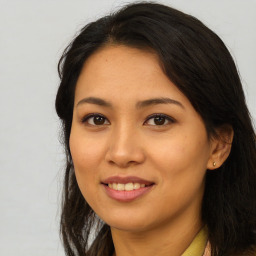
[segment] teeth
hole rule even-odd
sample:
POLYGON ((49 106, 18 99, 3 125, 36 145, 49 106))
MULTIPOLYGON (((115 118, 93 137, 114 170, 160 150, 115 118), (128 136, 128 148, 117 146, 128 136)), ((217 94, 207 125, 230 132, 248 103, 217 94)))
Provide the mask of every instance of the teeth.
POLYGON ((130 191, 145 187, 145 184, 135 183, 128 183, 124 184, 118 183, 112 183, 108 184, 109 187, 115 190, 122 191, 130 191))
POLYGON ((125 189, 125 185, 123 184, 118 183, 117 186, 117 190, 119 191, 123 191, 125 189))
POLYGON ((134 184, 134 189, 139 189, 141 185, 145 185, 144 184, 134 183, 133 186, 134 184))
POLYGON ((124 190, 129 191, 133 190, 133 187, 134 189, 133 183, 127 183, 126 185, 125 183, 124 190))

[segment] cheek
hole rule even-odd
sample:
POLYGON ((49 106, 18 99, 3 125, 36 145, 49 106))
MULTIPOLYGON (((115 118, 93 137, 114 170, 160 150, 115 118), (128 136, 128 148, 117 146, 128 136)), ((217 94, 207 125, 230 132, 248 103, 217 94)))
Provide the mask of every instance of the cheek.
POLYGON ((200 137, 195 135, 185 136, 184 135, 180 136, 178 134, 172 138, 174 139, 165 140, 164 144, 160 142, 155 145, 154 149, 159 149, 154 151, 152 148, 150 155, 152 156, 151 160, 153 165, 155 165, 155 169, 159 170, 161 173, 161 182, 166 186, 172 187, 172 189, 176 188, 178 193, 183 191, 188 191, 190 188, 193 189, 203 183, 203 179, 206 171, 209 154, 209 147, 207 139, 204 135, 200 137))
POLYGON ((104 146, 101 140, 89 136, 85 136, 85 134, 81 133, 75 129, 72 129, 70 137, 70 149, 75 171, 75 173, 78 185, 84 197, 89 201, 90 194, 89 191, 95 191, 95 190, 99 184, 99 180, 98 171, 101 159, 102 159, 104 146))
POLYGON ((156 140, 153 145, 150 155, 154 155, 154 158, 158 159, 158 162, 171 167, 177 167, 186 165, 190 165, 196 163, 201 163, 199 162, 205 163, 204 159, 206 159, 209 154, 208 147, 205 138, 199 139, 192 135, 190 138, 187 136, 180 136, 177 134, 171 138, 164 140, 158 141, 156 140))
POLYGON ((203 141, 196 141, 195 139, 189 140, 184 137, 184 140, 176 136, 176 139, 171 140, 166 145, 153 153, 152 149, 152 159, 151 159, 155 169, 159 171, 159 194, 153 199, 157 201, 161 198, 165 198, 164 202, 159 202, 159 208, 161 208, 163 212, 166 211, 167 217, 172 211, 178 213, 184 209, 189 205, 194 205, 195 201, 197 206, 200 204, 204 189, 204 178, 206 170, 207 148, 207 144, 204 144, 203 141), (169 208, 165 206, 169 204, 169 208))
POLYGON ((81 132, 76 132, 76 131, 75 127, 71 132, 69 144, 72 157, 74 164, 78 167, 83 167, 83 171, 84 170, 90 169, 90 166, 97 164, 102 157, 104 146, 103 141, 96 137, 92 136, 87 136, 81 132))

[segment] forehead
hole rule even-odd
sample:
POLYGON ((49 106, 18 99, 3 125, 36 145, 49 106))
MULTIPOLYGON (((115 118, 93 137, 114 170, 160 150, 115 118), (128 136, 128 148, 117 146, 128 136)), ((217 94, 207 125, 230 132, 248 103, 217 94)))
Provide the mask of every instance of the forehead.
POLYGON ((150 75, 151 79, 153 75, 158 75, 164 72, 161 70, 158 57, 155 53, 144 50, 129 47, 122 45, 109 45, 101 48, 94 53, 88 58, 84 64, 82 71, 79 78, 85 78, 87 81, 93 79, 94 82, 98 80, 102 83, 106 79, 116 79, 113 82, 117 79, 124 78, 123 85, 129 77, 130 82, 137 79, 141 79, 142 75, 146 80, 150 75))
POLYGON ((90 56, 85 62, 76 85, 75 102, 82 98, 80 97, 91 96, 107 97, 113 100, 116 99, 131 100, 135 99, 139 100, 143 98, 169 96, 180 100, 185 97, 173 83, 169 79, 162 70, 158 56, 153 51, 142 50, 121 45, 115 46, 112 45, 103 47, 90 56))

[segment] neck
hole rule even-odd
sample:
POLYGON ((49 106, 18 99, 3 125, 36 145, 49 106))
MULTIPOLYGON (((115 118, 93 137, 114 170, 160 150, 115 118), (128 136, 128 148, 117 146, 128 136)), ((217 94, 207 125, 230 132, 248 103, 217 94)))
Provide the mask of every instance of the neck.
POLYGON ((146 231, 142 231, 136 232, 119 230, 111 227, 112 236, 115 248, 115 256, 156 256, 154 255, 163 256, 171 255, 174 256, 179 256, 183 254, 183 253, 191 243, 203 225, 200 219, 197 218, 184 220, 184 218, 179 218, 179 220, 176 220, 170 224, 164 223, 155 228, 146 231))

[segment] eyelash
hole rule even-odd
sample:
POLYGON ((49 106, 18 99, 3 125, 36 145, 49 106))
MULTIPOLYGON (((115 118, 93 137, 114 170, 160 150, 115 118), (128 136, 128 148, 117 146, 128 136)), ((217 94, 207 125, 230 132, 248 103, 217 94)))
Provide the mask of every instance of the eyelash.
MULTIPOLYGON (((157 125, 153 125, 151 126, 162 127, 168 125, 175 122, 175 120, 169 116, 164 114, 153 114, 148 117, 147 117, 146 121, 147 123, 150 119, 157 118, 163 118, 169 122, 168 124, 157 125)), ((83 124, 87 123, 90 118, 100 117, 106 120, 108 119, 106 118, 102 115, 97 113, 92 113, 94 114, 90 114, 84 117, 81 121, 83 124)), ((96 125, 88 124, 91 126, 102 126, 100 125, 96 125)), ((103 123, 102 125, 104 125, 103 123)))

